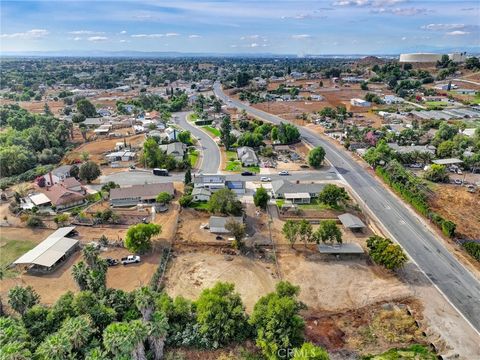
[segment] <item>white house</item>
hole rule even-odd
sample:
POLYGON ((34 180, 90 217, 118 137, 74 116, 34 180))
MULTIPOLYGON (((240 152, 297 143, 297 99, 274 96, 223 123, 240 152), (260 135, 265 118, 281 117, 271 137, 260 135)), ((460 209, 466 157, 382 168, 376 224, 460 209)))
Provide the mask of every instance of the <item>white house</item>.
POLYGON ((48 186, 52 186, 62 181, 70 176, 71 165, 64 165, 55 169, 43 176, 45 179, 45 185, 48 186))
POLYGON ((350 102, 352 106, 363 107, 370 107, 371 105, 371 103, 365 100, 358 98, 352 98, 350 101, 350 102))
POLYGON ((384 103, 390 105, 390 104, 394 104, 403 103, 404 101, 404 99, 400 97, 398 97, 394 95, 385 95, 383 99, 384 103))
POLYGON ((244 147, 239 147, 237 150, 237 155, 243 166, 258 166, 258 159, 255 152, 251 147, 243 146, 244 147))
POLYGON ((177 139, 177 136, 179 132, 175 129, 171 127, 167 127, 164 132, 169 141, 173 141, 177 139))
POLYGON ((211 196, 211 191, 207 189, 203 188, 194 188, 191 194, 193 196, 193 200, 196 201, 209 201, 211 196))

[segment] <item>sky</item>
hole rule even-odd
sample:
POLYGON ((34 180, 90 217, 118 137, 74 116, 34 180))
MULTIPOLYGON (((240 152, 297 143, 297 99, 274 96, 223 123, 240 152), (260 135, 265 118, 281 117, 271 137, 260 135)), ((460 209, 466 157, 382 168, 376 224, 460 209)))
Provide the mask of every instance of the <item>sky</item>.
POLYGON ((439 51, 443 49, 456 50, 480 48, 480 0, 328 0, 314 1, 292 0, 210 0, 180 0, 162 1, 148 0, 126 1, 122 0, 84 1, 61 0, 11 1, 1 0, 0 5, 0 53, 42 51, 69 52, 80 51, 123 51, 254 54, 261 53, 306 55, 311 54, 397 54, 403 52, 439 51))

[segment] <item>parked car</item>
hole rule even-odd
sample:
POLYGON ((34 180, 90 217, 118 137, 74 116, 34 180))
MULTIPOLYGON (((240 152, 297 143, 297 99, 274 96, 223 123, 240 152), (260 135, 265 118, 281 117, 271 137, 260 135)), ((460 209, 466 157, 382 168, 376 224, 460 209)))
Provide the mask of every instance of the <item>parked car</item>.
POLYGON ((125 265, 133 263, 138 263, 141 261, 140 256, 136 255, 129 255, 129 256, 121 258, 121 261, 122 265, 125 265))
POLYGON ((288 176, 289 174, 289 172, 285 170, 281 171, 279 173, 280 176, 288 176))
POLYGON ((254 175, 253 172, 247 171, 245 171, 240 174, 243 176, 252 176, 254 175))
POLYGON ((456 179, 455 178, 454 183, 458 185, 462 185, 462 181, 460 179, 456 179))
POLYGON ((119 261, 116 259, 111 258, 107 258, 106 261, 108 266, 114 266, 119 265, 119 261))
POLYGON ((270 179, 272 178, 263 176, 259 179, 263 182, 269 182, 272 180, 270 179))

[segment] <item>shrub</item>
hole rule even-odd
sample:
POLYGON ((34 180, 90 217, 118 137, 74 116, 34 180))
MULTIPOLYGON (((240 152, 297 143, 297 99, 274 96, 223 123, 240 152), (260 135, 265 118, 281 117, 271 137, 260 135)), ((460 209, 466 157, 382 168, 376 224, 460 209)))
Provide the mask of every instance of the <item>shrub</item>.
POLYGON ((390 270, 394 270, 401 267, 406 263, 407 259, 406 255, 403 250, 399 245, 395 245, 390 239, 383 238, 379 236, 371 236, 367 241, 367 245, 369 249, 369 253, 371 257, 374 262, 384 266, 390 270))
POLYGON ((32 215, 30 216, 29 216, 26 222, 26 226, 34 228, 39 227, 43 227, 44 225, 43 221, 37 216, 32 215))
POLYGON ((480 261, 480 243, 475 241, 467 241, 462 244, 466 251, 477 260, 480 261))
POLYGON ((444 220, 441 225, 442 230, 443 234, 450 237, 451 239, 455 234, 456 224, 453 222, 448 220, 444 220))

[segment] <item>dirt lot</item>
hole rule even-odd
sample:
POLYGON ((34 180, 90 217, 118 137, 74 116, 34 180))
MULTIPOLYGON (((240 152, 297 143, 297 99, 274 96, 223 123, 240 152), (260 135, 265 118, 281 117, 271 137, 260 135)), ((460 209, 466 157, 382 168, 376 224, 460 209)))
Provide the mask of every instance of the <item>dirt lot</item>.
POLYGON ((261 261, 256 261, 243 256, 227 256, 221 253, 221 249, 211 250, 199 250, 190 248, 186 251, 175 251, 166 274, 165 288, 168 294, 173 297, 180 295, 190 299, 196 299, 203 289, 211 287, 218 281, 235 283, 235 291, 239 292, 246 307, 247 311, 251 312, 256 301, 262 296, 274 290, 276 280, 274 264, 261 261))
MULTIPOLYGON (((99 139, 91 142, 85 143, 77 147, 70 152, 65 157, 63 161, 66 162, 78 159, 80 159, 82 152, 88 152, 90 156, 90 159, 97 162, 101 162, 105 161, 104 155, 105 153, 113 151, 117 142, 123 141, 123 138, 114 138, 110 139, 99 139)), ((136 147, 141 145, 145 138, 143 134, 139 134, 125 138, 127 143, 132 145, 132 147, 136 147)), ((124 128, 119 130, 125 130, 124 128)))
POLYGON ((467 192, 465 187, 453 185, 437 185, 435 191, 435 197, 431 199, 430 203, 433 210, 437 212, 441 215, 451 220, 457 224, 457 232, 471 239, 480 239, 480 213, 479 209, 480 199, 480 192, 472 193, 467 192))
POLYGON ((358 308, 381 301, 387 301, 404 298, 411 295, 409 288, 394 276, 374 266, 368 265, 367 260, 362 257, 345 258, 338 260, 327 258, 317 253, 312 252, 307 256, 289 251, 279 254, 278 259, 281 273, 285 280, 301 286, 300 299, 308 306, 311 311, 339 311, 358 308))
MULTIPOLYGON (((79 251, 69 258, 67 262, 51 274, 38 276, 26 274, 25 273, 15 278, 7 279, 0 281, 0 294, 5 299, 9 289, 16 285, 20 285, 24 286, 31 285, 38 292, 41 297, 41 302, 45 304, 51 304, 55 302, 61 294, 69 290, 79 291, 71 275, 71 267, 82 259, 81 252, 79 251)), ((159 254, 151 254, 146 256, 142 256, 142 262, 139 264, 134 264, 126 266, 121 265, 114 267, 109 267, 107 275, 107 286, 130 291, 136 288, 147 284, 158 266, 159 254)), ((101 253, 101 257, 121 258, 129 254, 128 250, 116 248, 101 253)))

